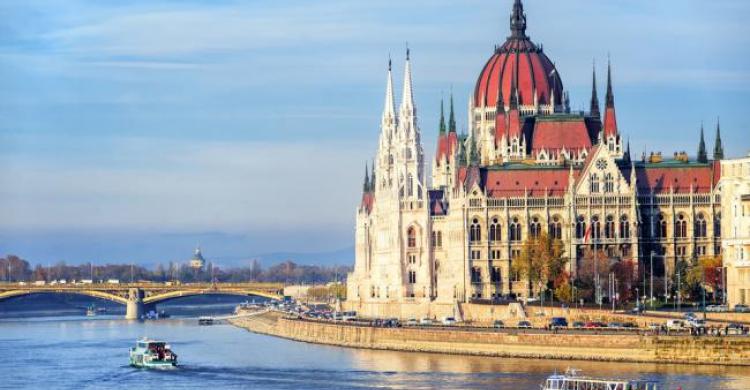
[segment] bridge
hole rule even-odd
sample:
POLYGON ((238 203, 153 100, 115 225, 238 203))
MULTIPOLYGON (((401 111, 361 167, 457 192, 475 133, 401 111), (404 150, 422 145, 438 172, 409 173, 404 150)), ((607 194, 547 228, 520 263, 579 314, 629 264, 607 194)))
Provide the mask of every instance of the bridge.
POLYGON ((91 284, 26 285, 24 284, 0 284, 0 301, 19 296, 34 294, 78 294, 107 300, 121 304, 126 305, 126 319, 137 319, 150 310, 155 310, 156 304, 178 298, 199 295, 208 295, 213 294, 262 297, 274 300, 281 300, 283 296, 283 285, 275 283, 209 283, 173 284, 169 283, 91 284))

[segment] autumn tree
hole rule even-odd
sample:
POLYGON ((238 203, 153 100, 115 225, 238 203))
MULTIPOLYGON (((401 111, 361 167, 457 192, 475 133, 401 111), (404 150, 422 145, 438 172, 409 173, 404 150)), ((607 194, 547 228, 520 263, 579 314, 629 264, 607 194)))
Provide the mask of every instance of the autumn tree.
POLYGON ((720 255, 711 257, 709 256, 700 258, 693 266, 687 268, 686 273, 686 283, 693 291, 693 295, 698 295, 695 293, 700 293, 700 289, 703 288, 714 293, 720 290, 722 281, 722 258, 720 255))
POLYGON ((531 296, 534 291, 534 286, 539 286, 537 292, 545 290, 549 288, 549 284, 560 274, 564 271, 565 261, 562 256, 564 252, 562 241, 555 239, 551 239, 546 233, 542 232, 538 237, 530 237, 525 242, 520 257, 512 261, 512 271, 516 273, 527 281, 527 296, 531 296))

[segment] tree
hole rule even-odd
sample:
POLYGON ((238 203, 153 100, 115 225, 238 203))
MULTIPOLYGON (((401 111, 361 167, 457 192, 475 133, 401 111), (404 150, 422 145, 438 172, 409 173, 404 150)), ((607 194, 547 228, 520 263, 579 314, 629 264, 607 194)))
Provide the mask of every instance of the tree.
POLYGON ((614 263, 610 269, 614 275, 616 282, 617 292, 620 302, 625 302, 631 299, 633 294, 632 293, 635 282, 635 273, 636 267, 634 261, 630 259, 614 263))
POLYGON ((534 237, 528 238, 525 242, 520 257, 512 262, 512 271, 518 274, 527 281, 528 297, 533 293, 533 286, 539 285, 541 290, 545 290, 549 288, 549 284, 560 274, 564 271, 565 261, 562 256, 564 252, 562 241, 555 239, 551 239, 547 234, 542 232, 538 237, 534 237))
POLYGON ((701 293, 701 289, 704 288, 708 291, 715 293, 720 290, 722 279, 721 271, 722 265, 722 258, 721 255, 712 257, 701 257, 693 266, 688 268, 686 274, 686 282, 696 296, 701 293))
POLYGON ((573 302, 573 294, 572 287, 570 281, 570 276, 567 271, 563 271, 556 277, 553 283, 555 296, 562 302, 571 303, 573 302))

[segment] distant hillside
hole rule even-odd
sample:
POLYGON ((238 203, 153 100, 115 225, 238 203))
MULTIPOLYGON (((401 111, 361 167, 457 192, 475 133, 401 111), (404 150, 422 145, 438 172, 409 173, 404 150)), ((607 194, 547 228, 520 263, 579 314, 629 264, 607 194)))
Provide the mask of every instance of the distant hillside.
POLYGON ((342 265, 354 265, 354 247, 348 247, 339 250, 326 252, 277 252, 248 256, 236 257, 232 256, 224 257, 218 257, 214 260, 221 262, 221 265, 225 267, 242 266, 248 265, 254 259, 259 260, 264 268, 285 261, 289 260, 302 265, 321 265, 325 266, 342 265))

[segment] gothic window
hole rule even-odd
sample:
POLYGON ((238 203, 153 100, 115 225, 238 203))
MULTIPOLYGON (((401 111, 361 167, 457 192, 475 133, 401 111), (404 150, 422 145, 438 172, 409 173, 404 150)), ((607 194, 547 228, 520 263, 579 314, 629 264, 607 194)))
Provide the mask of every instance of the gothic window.
POLYGON ((432 244, 434 248, 441 248, 442 246, 442 232, 440 231, 433 231, 432 234, 432 244))
POLYGON ((667 223, 666 218, 664 214, 660 214, 658 218, 658 223, 656 231, 658 239, 659 238, 667 238, 667 223))
POLYGON ((599 239, 601 236, 601 225, 600 221, 599 216, 593 216, 592 219, 592 235, 593 239, 599 239))
POLYGON ((627 215, 622 215, 620 219, 620 238, 624 238, 625 239, 630 238, 629 222, 628 217, 627 215))
POLYGON ((714 219, 714 237, 717 238, 721 237, 721 213, 717 213, 714 219))
POLYGON ((405 151, 405 155, 407 160, 410 160, 412 157, 412 153, 411 148, 407 147, 405 151))
POLYGON ((501 251, 499 250, 491 250, 490 253, 490 260, 499 260, 501 257, 501 251))
POLYGON ((552 221, 549 226, 549 232, 550 238, 555 239, 561 240, 562 238, 562 224, 560 220, 559 216, 553 216, 552 221))
POLYGON ((606 238, 610 239, 615 237, 615 225, 614 218, 611 214, 606 217, 605 226, 605 238, 606 238))
POLYGON ((471 279, 472 283, 481 283, 481 268, 477 267, 472 267, 471 272, 471 279))
POLYGON ((473 218, 472 224, 470 228, 470 242, 477 242, 481 241, 481 227, 477 218, 473 218))
POLYGON ((590 192, 593 193, 598 193, 599 191, 599 178, 597 174, 593 172, 590 177, 590 192))
POLYGON ((491 282, 494 283, 500 283, 501 281, 501 271, 500 267, 492 267, 491 270, 491 282))
POLYGON ((699 213, 697 217, 696 223, 695 226, 695 236, 699 238, 703 238, 707 236, 707 223, 705 219, 705 215, 703 213, 699 213))
POLYGON ((537 238, 540 236, 541 232, 541 225, 538 217, 533 217, 530 226, 530 234, 532 238, 537 238))
POLYGON ((416 272, 414 271, 409 271, 408 274, 408 280, 409 284, 415 284, 416 282, 416 272))
POLYGON ((481 258, 481 251, 477 250, 472 250, 470 254, 471 259, 474 260, 480 260, 481 258))
POLYGON ((511 224, 510 225, 510 241, 520 241, 522 240, 522 236, 521 225, 518 218, 514 217, 511 224))
POLYGON ((585 237, 586 231, 586 226, 585 217, 581 215, 582 216, 578 216, 576 223, 576 238, 578 239, 582 239, 585 237))
POLYGON ((493 242, 501 241, 501 226, 499 222, 498 218, 493 218, 489 230, 489 239, 492 243, 493 242))
POLYGON ((607 173, 605 176, 604 183, 604 192, 606 193, 610 193, 614 192, 614 182, 613 177, 611 173, 607 173))
POLYGON ((675 237, 678 238, 686 238, 687 236, 687 222, 685 217, 684 214, 679 214, 677 220, 675 223, 675 237))
POLYGON ((410 227, 407 232, 407 246, 410 248, 415 248, 416 246, 416 231, 414 227, 410 227))
POLYGON ((412 195, 413 197, 413 178, 412 174, 408 174, 407 179, 406 185, 407 187, 407 196, 411 197, 412 195))

